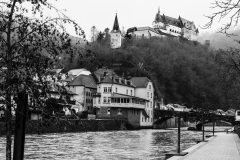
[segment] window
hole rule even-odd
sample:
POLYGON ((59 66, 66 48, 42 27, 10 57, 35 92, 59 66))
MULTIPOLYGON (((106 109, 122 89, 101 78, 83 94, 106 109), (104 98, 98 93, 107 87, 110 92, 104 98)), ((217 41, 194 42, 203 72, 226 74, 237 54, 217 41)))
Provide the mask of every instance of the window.
POLYGON ((107 103, 107 97, 102 97, 104 98, 103 103, 107 103))
POLYGON ((151 85, 149 85, 149 89, 151 89, 151 85))
POLYGON ((152 107, 152 101, 150 107, 151 109, 152 107))
POLYGON ((149 98, 149 92, 147 92, 147 98, 149 98))
POLYGON ((151 115, 153 115, 153 111, 151 109, 151 115))
POLYGON ((107 103, 110 103, 111 102, 111 98, 109 97, 108 96, 107 103))
POLYGON ((122 97, 121 99, 121 103, 124 103, 124 99, 122 97))
POLYGON ((104 87, 104 92, 107 92, 107 87, 104 87))
POLYGON ((131 91, 131 96, 132 94, 132 89, 131 91))
POLYGON ((143 119, 142 117, 142 121, 143 123, 143 119))
POLYGON ((107 114, 110 114, 110 108, 107 109, 107 114))
POLYGON ((120 109, 119 107, 117 114, 118 115, 122 115, 121 107, 120 109))
POLYGON ((115 91, 117 94, 117 88, 116 86, 115 91))
POLYGON ((101 101, 101 98, 98 98, 98 102, 100 105, 101 101))
POLYGON ((112 92, 112 88, 110 87, 108 87, 108 92, 112 92))
POLYGON ((151 122, 153 122, 153 118, 151 118, 151 122))
POLYGON ((151 94, 151 99, 152 97, 152 92, 151 94))
POLYGON ((128 95, 128 90, 126 90, 126 94, 128 95))

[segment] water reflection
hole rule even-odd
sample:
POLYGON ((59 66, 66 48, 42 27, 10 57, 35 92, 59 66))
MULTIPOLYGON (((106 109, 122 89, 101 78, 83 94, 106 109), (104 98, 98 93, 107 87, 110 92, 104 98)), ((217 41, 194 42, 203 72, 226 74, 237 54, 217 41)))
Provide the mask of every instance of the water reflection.
MULTIPOLYGON (((141 130, 137 131, 124 131, 102 132, 75 133, 57 134, 33 135, 26 135, 25 154, 25 160, 48 160, 52 159, 59 160, 95 160, 95 159, 99 160, 114 159, 112 160, 125 159, 140 159, 144 160, 149 159, 164 159, 165 153, 172 151, 176 151, 177 139, 177 130, 141 130)), ((202 132, 197 132, 182 130, 181 133, 181 148, 182 150, 186 149, 195 144, 197 140, 201 140, 202 136, 202 132)), ((0 159, 3 160, 5 159, 5 138, 0 136, 0 159)), ((207 135, 212 133, 206 133, 207 135)))

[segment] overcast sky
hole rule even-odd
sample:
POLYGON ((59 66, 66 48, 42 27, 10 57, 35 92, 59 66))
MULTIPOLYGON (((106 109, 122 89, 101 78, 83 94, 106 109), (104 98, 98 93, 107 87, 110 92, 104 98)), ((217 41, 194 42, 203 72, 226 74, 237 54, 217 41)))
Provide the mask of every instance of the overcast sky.
POLYGON ((180 16, 188 20, 193 21, 200 31, 200 35, 205 32, 214 32, 225 22, 220 20, 220 24, 216 21, 210 30, 204 30, 199 28, 208 22, 208 19, 203 15, 209 15, 214 11, 210 7, 214 0, 149 0, 59 0, 53 4, 60 9, 66 9, 66 15, 77 21, 80 26, 82 27, 86 34, 88 40, 90 36, 90 27, 95 26, 99 31, 103 31, 107 27, 112 30, 114 19, 117 12, 120 27, 122 30, 122 26, 126 30, 131 27, 142 27, 147 26, 152 27, 152 23, 158 10, 158 7, 160 7, 160 14, 164 14, 172 17, 177 18, 180 16))

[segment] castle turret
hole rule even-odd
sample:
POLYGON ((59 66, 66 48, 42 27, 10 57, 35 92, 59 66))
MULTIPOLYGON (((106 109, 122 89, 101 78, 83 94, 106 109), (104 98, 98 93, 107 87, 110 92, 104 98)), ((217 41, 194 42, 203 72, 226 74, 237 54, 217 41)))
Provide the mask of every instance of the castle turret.
POLYGON ((114 23, 113 28, 110 34, 111 38, 110 37, 110 42, 111 48, 120 48, 121 46, 121 32, 119 28, 118 17, 117 19, 117 14, 116 14, 114 23))
POLYGON ((153 26, 153 28, 163 28, 164 26, 162 16, 160 14, 160 7, 158 7, 158 12, 157 12, 154 20, 152 24, 153 26))

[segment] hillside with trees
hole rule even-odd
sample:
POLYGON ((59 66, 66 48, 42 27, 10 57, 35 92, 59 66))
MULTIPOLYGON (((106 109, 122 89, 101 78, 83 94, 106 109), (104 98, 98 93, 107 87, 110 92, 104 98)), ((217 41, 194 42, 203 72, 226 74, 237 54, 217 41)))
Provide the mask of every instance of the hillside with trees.
POLYGON ((105 67, 113 69, 120 76, 127 78, 138 76, 145 76, 153 81, 155 88, 155 96, 159 101, 162 97, 165 103, 176 103, 184 105, 188 107, 197 109, 203 106, 207 107, 209 109, 222 109, 226 110, 230 108, 239 108, 239 102, 238 98, 239 92, 237 78, 233 70, 227 68, 226 55, 222 50, 214 50, 203 45, 187 41, 182 42, 175 39, 169 38, 133 39, 124 39, 122 47, 118 49, 111 49, 109 45, 109 35, 107 34, 96 39, 96 42, 90 43, 80 55, 76 55, 70 63, 66 58, 64 64, 70 68, 74 68, 81 67, 93 71, 100 67, 105 67))

